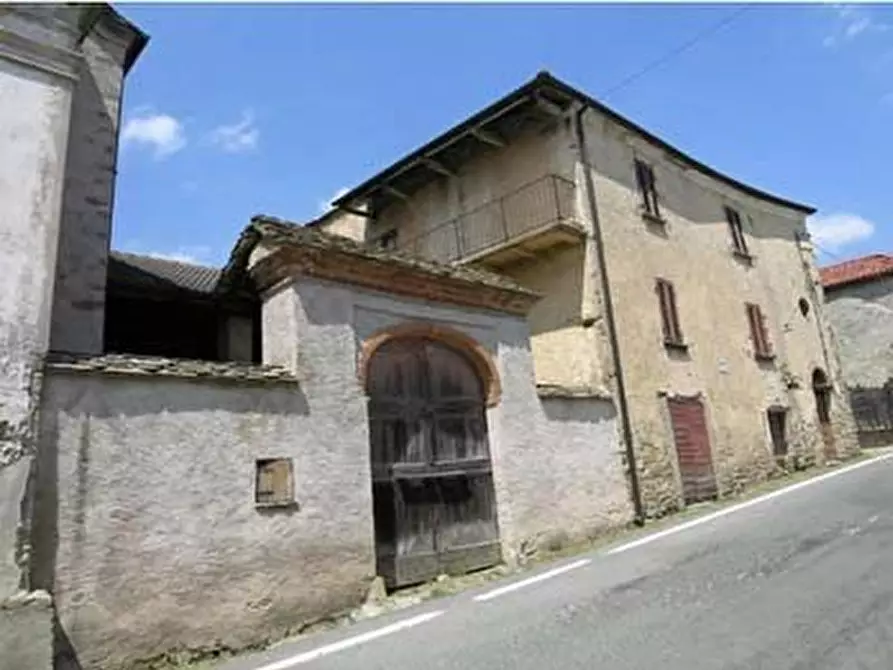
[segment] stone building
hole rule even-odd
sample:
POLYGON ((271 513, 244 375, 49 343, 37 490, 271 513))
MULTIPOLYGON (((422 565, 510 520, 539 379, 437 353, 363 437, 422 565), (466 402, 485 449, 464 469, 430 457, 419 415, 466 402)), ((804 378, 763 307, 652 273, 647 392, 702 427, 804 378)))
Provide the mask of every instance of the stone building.
POLYGON ((108 251, 121 88, 147 37, 106 5, 0 9, 0 101, 0 147, 0 254, 7 279, 0 303, 0 670, 53 667, 116 670, 179 650, 233 649, 257 643, 359 605, 376 574, 393 587, 495 564, 520 562, 539 548, 587 538, 608 528, 737 489, 792 459, 807 463, 852 452, 852 423, 828 333, 803 220, 810 209, 743 186, 684 155, 554 78, 544 74, 347 194, 330 213, 304 227, 262 215, 249 221, 224 268, 207 268, 108 251))
POLYGON ((837 340, 843 371, 843 378, 850 392, 853 411, 863 446, 876 446, 893 442, 893 256, 886 254, 874 254, 820 268, 827 313, 837 340))
POLYGON ((633 501, 640 516, 658 515, 690 502, 728 493, 768 476, 782 461, 792 465, 845 456, 856 450, 853 422, 824 313, 816 266, 804 221, 815 210, 745 185, 694 159, 546 72, 434 139, 337 199, 331 212, 313 225, 366 242, 460 265, 490 268, 544 295, 529 314, 537 384, 557 394, 612 398, 617 408, 633 501))

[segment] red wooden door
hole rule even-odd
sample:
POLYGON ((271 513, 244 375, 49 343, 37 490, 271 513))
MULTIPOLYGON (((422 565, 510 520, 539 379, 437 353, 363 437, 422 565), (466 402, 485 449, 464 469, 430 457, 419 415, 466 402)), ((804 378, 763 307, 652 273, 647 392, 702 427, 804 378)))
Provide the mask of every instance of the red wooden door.
POLYGON ((672 398, 668 402, 685 503, 690 504, 715 498, 717 494, 717 486, 713 465, 704 407, 698 398, 672 398))

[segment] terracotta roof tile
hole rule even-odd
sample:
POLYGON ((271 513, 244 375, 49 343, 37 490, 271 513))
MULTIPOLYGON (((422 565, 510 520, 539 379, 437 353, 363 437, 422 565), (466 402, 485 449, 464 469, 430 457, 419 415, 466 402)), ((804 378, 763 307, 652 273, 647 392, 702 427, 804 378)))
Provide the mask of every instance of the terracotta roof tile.
POLYGON ((825 289, 840 287, 846 285, 878 278, 886 275, 893 274, 893 256, 879 253, 853 259, 819 269, 820 276, 822 284, 825 289))

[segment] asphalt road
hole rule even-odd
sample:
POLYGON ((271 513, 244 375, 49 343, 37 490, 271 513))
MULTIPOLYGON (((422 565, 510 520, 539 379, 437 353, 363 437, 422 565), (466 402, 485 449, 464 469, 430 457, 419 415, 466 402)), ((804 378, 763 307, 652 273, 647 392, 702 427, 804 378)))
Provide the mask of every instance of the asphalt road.
POLYGON ((617 546, 544 567, 536 572, 281 646, 261 654, 220 665, 218 670, 370 670, 421 669, 542 670, 546 668, 601 670, 647 669, 674 670, 893 670, 893 458, 886 458, 812 483, 634 546, 617 546))

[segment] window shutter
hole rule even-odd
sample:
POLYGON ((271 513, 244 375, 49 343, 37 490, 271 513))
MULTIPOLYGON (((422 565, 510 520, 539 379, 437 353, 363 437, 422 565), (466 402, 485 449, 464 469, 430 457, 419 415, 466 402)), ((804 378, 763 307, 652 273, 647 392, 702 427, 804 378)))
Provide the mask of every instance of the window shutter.
POLYGON ((682 340, 682 335, 678 315, 674 287, 672 283, 666 280, 657 279, 657 289, 659 297, 663 333, 665 341, 670 343, 681 344, 682 340))
POLYGON ((765 357, 771 355, 767 327, 766 329, 765 319, 759 306, 754 304, 747 304, 746 308, 751 336, 753 342, 755 355, 759 357, 765 357))
POLYGON ((662 327, 663 335, 665 341, 669 341, 672 339, 671 326, 671 322, 669 314, 669 309, 666 292, 666 281, 658 279, 656 285, 657 293, 658 293, 662 327))
POLYGON ((744 234, 740 215, 736 209, 726 206, 725 211, 726 218, 732 238, 734 249, 744 254, 748 253, 746 241, 744 234))
POLYGON ((640 192, 645 211, 656 216, 658 215, 658 207, 654 173, 653 168, 642 160, 635 159, 634 163, 635 167, 637 185, 640 192))
POLYGON ((682 339, 681 327, 680 327, 676 302, 675 289, 672 283, 667 283, 667 288, 670 307, 669 312, 671 319, 672 338, 674 342, 681 343, 682 339))
POLYGON ((761 351, 764 356, 771 356, 772 353, 768 333, 765 316, 759 307, 756 308, 756 313, 761 341, 761 351))

